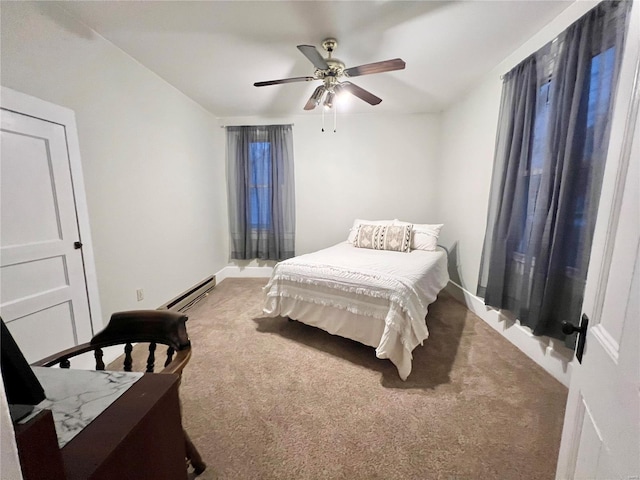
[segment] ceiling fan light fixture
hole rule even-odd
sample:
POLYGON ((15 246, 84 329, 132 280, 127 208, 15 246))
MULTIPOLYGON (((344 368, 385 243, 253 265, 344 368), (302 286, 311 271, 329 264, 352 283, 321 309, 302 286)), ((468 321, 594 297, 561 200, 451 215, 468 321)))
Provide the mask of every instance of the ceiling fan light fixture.
POLYGON ((328 91, 325 98, 324 102, 324 106, 330 109, 333 105, 335 94, 333 91, 328 91))
POLYGON ((324 86, 320 84, 314 91, 312 95, 310 100, 312 100, 317 105, 319 104, 321 100, 324 93, 324 86))
POLYGON ((346 98, 349 94, 348 90, 345 86, 341 84, 337 84, 334 88, 334 92, 336 96, 334 101, 338 102, 342 99, 346 98))
POLYGON ((350 104, 353 97, 348 91, 349 90, 341 88, 337 88, 333 91, 335 92, 334 105, 342 110, 350 104))
POLYGON ((319 85, 314 91, 304 107, 304 110, 313 110, 320 102, 325 91, 325 87, 323 85, 319 85))

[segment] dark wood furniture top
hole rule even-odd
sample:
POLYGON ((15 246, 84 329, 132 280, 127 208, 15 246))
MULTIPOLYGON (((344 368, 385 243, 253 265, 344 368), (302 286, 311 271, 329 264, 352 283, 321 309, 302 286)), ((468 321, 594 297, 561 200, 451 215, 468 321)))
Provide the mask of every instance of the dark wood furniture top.
POLYGON ((43 452, 52 450, 32 439, 48 429, 46 417, 51 417, 50 413, 42 413, 24 425, 15 425, 16 438, 25 480, 40 479, 89 480, 142 480, 146 479, 161 480, 174 480, 187 479, 187 470, 185 466, 185 446, 182 429, 178 391, 179 379, 178 375, 145 374, 101 414, 60 450, 65 476, 60 476, 59 466, 54 453, 47 461, 42 456, 43 452))

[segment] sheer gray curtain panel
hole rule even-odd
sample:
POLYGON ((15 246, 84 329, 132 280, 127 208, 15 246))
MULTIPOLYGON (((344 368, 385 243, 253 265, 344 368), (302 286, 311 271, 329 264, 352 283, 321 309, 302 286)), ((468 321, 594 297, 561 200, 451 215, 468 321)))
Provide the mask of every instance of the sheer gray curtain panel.
POLYGON ((227 172, 230 234, 231 240, 230 253, 231 259, 243 259, 282 260, 293 257, 295 253, 295 202, 292 125, 270 125, 266 126, 226 126, 227 142, 227 172))
POLYGON ((584 290, 606 156, 615 90, 622 56, 630 2, 601 2, 556 39, 532 55, 505 75, 501 103, 487 225, 477 294, 483 297, 486 305, 509 311, 536 334, 565 339, 560 327, 563 320, 579 323, 584 290))

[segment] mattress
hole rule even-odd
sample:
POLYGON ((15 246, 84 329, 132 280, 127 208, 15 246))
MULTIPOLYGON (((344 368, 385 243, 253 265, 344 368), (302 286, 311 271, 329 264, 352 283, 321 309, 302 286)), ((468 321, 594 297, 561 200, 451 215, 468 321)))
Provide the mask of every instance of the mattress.
POLYGON ((429 306, 449 280, 446 253, 441 249, 434 251, 413 250, 409 253, 357 248, 346 241, 331 247, 283 261, 277 264, 268 283, 264 288, 264 314, 268 316, 285 316, 322 329, 330 333, 355 340, 375 348, 377 358, 392 360, 401 379, 405 380, 411 372, 412 351, 426 339, 429 334, 425 318, 429 306))

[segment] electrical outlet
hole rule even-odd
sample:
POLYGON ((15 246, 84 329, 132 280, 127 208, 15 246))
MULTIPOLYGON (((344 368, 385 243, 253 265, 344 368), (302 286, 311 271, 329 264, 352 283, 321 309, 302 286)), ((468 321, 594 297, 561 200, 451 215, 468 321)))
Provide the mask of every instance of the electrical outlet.
POLYGON ((137 297, 137 301, 142 301, 144 298, 144 293, 143 289, 137 289, 136 292, 137 297))

